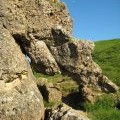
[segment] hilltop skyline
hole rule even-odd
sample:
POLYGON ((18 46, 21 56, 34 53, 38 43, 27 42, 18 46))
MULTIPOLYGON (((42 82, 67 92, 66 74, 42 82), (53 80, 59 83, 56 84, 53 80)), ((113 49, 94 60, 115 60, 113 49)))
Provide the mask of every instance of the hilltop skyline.
POLYGON ((120 0, 60 0, 65 3, 66 3, 67 7, 68 7, 69 11, 74 23, 73 26, 73 36, 77 38, 92 40, 92 41, 109 39, 120 38, 120 0))

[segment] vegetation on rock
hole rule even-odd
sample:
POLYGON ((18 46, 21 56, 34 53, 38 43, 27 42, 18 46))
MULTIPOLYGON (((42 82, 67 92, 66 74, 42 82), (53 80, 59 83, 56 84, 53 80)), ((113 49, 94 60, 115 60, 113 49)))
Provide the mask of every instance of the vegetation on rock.
POLYGON ((34 72, 34 74, 37 79, 37 81, 39 81, 43 78, 46 78, 48 82, 50 82, 54 84, 55 86, 58 85, 59 85, 60 88, 62 92, 63 97, 64 97, 73 92, 78 92, 79 89, 77 88, 79 87, 75 81, 72 81, 74 80, 70 77, 66 75, 56 74, 53 76, 46 75, 41 73, 34 72))

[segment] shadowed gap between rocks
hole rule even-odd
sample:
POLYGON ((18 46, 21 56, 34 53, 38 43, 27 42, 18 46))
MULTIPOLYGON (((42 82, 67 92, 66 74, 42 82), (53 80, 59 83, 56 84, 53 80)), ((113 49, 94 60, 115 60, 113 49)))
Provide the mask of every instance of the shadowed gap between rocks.
POLYGON ((45 85, 40 87, 37 85, 38 88, 42 95, 44 100, 48 102, 48 94, 49 94, 47 90, 46 92, 46 88, 45 85))
POLYGON ((28 43, 25 37, 18 34, 14 34, 16 35, 12 35, 18 45, 19 45, 22 52, 25 56, 27 61, 30 63, 31 63, 31 59, 25 49, 24 46, 30 46, 30 45, 29 41, 28 43), (25 41, 26 41, 26 42, 25 43, 25 41))
POLYGON ((80 92, 73 92, 71 93, 66 96, 62 98, 62 102, 66 104, 74 109, 78 110, 82 110, 85 111, 85 109, 83 105, 84 105, 84 101, 82 97, 81 96, 80 92))
POLYGON ((72 73, 66 70, 62 65, 58 64, 61 70, 61 73, 64 77, 66 75, 70 77, 78 84, 80 84, 80 81, 79 83, 80 79, 80 76, 78 74, 72 73))
POLYGON ((52 29, 51 32, 56 46, 57 44, 58 46, 63 44, 69 41, 69 36, 65 35, 61 29, 52 29))
POLYGON ((59 64, 58 64, 61 70, 61 74, 64 76, 66 76, 66 75, 73 79, 73 81, 75 81, 79 86, 78 90, 79 88, 79 92, 72 92, 66 96, 64 97, 62 97, 62 102, 66 104, 74 109, 78 110, 82 110, 85 111, 85 109, 83 105, 85 101, 84 95, 83 94, 81 90, 83 86, 84 85, 80 84, 80 76, 79 75, 74 73, 75 74, 71 74, 69 71, 65 70, 65 68, 59 64))

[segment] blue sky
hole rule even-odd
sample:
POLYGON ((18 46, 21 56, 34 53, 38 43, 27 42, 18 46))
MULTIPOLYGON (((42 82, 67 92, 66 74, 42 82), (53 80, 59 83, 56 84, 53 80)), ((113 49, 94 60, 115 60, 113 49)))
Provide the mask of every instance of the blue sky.
POLYGON ((73 26, 74 24, 73 31, 73 36, 77 38, 79 38, 91 40, 95 41, 96 40, 103 40, 107 39, 120 38, 120 0, 60 0, 66 3, 69 10, 71 16, 73 20, 73 26))

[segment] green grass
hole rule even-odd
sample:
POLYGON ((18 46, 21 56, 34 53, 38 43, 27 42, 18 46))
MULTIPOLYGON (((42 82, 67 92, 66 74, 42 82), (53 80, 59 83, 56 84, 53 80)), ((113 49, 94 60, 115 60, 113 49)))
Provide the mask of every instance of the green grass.
POLYGON ((56 74, 52 76, 47 75, 45 74, 34 72, 34 76, 38 79, 42 78, 46 78, 48 81, 49 82, 56 83, 62 79, 63 79, 63 76, 60 74, 56 74))
MULTIPOLYGON (((76 82, 72 80, 73 79, 67 76, 64 76, 60 74, 56 74, 53 76, 46 75, 41 73, 34 72, 34 74, 37 80, 41 80, 42 78, 46 78, 48 82, 50 82, 54 84, 54 86, 59 86, 60 89, 62 93, 62 96, 65 97, 70 94, 76 92, 80 91, 79 90, 78 86, 76 82)), ((45 100, 44 99, 44 104, 46 108, 53 108, 58 107, 56 106, 62 103, 62 99, 61 101, 52 101, 48 102, 45 100)))
POLYGON ((55 108, 59 105, 62 104, 62 101, 54 101, 48 102, 44 100, 43 99, 44 105, 46 108, 55 108))
POLYGON ((79 90, 78 86, 76 82, 72 80, 72 78, 67 76, 67 75, 64 76, 60 74, 56 74, 52 76, 47 75, 40 73, 34 72, 34 74, 38 81, 39 80, 42 78, 45 78, 49 81, 47 82, 52 82, 55 86, 57 82, 58 83, 61 83, 59 85, 61 89, 63 96, 65 96, 73 92, 78 92, 79 90))
POLYGON ((90 120, 120 120, 120 112, 116 107, 115 109, 115 105, 114 96, 110 95, 104 95, 99 98, 98 99, 95 103, 95 104, 86 103, 84 106, 86 109, 88 113, 88 117, 92 119, 90 120))
POLYGON ((120 39, 113 39, 115 40, 99 41, 95 42, 95 49, 93 53, 93 58, 96 63, 99 64, 99 65, 102 69, 104 74, 111 80, 119 86, 120 86, 120 39))
MULTIPOLYGON (((105 75, 111 80, 119 86, 120 86, 120 39, 113 39, 115 40, 99 41, 95 42, 95 49, 93 53, 93 58, 96 63, 101 67, 104 75, 105 75)), ((84 106, 86 110, 88 113, 89 118, 91 118, 91 120, 120 120, 120 110, 116 109, 115 106, 115 99, 116 101, 115 95, 113 95, 107 94, 102 96, 94 103, 96 104, 85 103, 84 106)))
POLYGON ((97 98, 96 102, 93 104, 92 104, 88 102, 86 102, 84 106, 85 106, 85 107, 88 112, 91 111, 91 112, 101 109, 99 110, 105 109, 109 109, 114 108, 114 102, 115 104, 114 99, 112 95, 110 95, 105 94, 97 98))
POLYGON ((93 119, 90 120, 120 120, 120 111, 116 109, 110 109, 112 108, 108 109, 100 109, 96 110, 93 112, 92 113, 92 117, 90 114, 89 117, 93 119))

